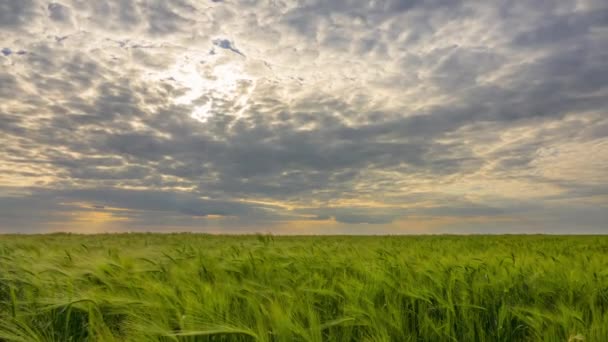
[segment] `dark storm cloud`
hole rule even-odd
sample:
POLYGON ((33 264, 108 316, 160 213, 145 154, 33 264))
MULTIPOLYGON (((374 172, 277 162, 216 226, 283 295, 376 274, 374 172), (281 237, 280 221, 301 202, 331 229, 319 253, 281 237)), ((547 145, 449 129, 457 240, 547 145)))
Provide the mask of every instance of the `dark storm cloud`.
POLYGON ((521 33, 514 37, 513 43, 537 49, 538 45, 548 44, 554 45, 568 43, 580 43, 580 38, 592 33, 593 28, 608 27, 608 8, 590 10, 577 13, 570 13, 563 15, 548 16, 543 18, 531 29, 521 33))
MULTIPOLYGON (((129 218, 135 222, 123 222, 124 228, 136 228, 139 222, 154 223, 146 221, 146 215, 162 220, 162 216, 171 217, 176 215, 192 218, 214 216, 241 218, 247 217, 250 222, 264 222, 282 220, 291 218, 277 212, 277 207, 269 205, 258 205, 241 202, 203 199, 188 193, 141 190, 130 190, 106 188, 102 189, 54 190, 33 189, 27 194, 16 196, 0 196, 0 213, 3 217, 2 228, 12 232, 19 232, 22 227, 25 232, 37 231, 37 226, 62 223, 66 215, 77 214, 85 214, 92 211, 99 211, 110 213, 116 218, 129 218)), ((192 229, 191 225, 197 221, 188 220, 183 220, 189 224, 182 229, 192 229)), ((179 218, 174 224, 181 226, 179 218)), ((198 224, 205 225, 201 220, 198 224)))
POLYGON ((0 215, 2 218, 0 226, 4 234, 8 232, 12 233, 16 232, 23 233, 47 233, 51 225, 64 222, 64 217, 65 213, 76 209, 74 206, 64 205, 51 201, 45 198, 38 198, 27 195, 21 195, 17 196, 0 196, 0 215))
POLYGON ((353 224, 376 224, 374 225, 391 223, 396 219, 404 217, 407 213, 406 209, 396 207, 392 208, 349 207, 341 207, 337 208, 326 207, 322 208, 310 208, 297 210, 300 213, 308 215, 313 215, 313 219, 318 219, 322 220, 333 219, 340 223, 353 224))
POLYGON ((35 2, 32 0, 3 0, 0 3, 0 28, 9 29, 22 27, 27 24, 30 19, 35 15, 35 2))
POLYGON ((321 219, 325 219, 332 218, 341 223, 356 224, 384 224, 391 223, 397 220, 406 218, 408 215, 423 216, 436 218, 447 217, 455 217, 459 218, 474 217, 489 217, 519 213, 531 210, 530 204, 514 203, 510 204, 508 208, 498 208, 472 203, 465 200, 455 198, 451 198, 449 204, 434 207, 410 209, 403 207, 330 207, 300 209, 295 212, 307 215, 313 215, 321 219))
POLYGON ((49 4, 47 8, 48 8, 50 18, 55 21, 62 22, 69 22, 70 20, 70 12, 69 8, 65 6, 60 3, 54 3, 54 2, 49 4))
POLYGON ((193 195, 176 192, 125 190, 121 189, 78 189, 80 190, 61 191, 57 191, 41 194, 41 196, 68 199, 79 201, 86 201, 100 205, 137 210, 150 211, 170 211, 192 216, 202 216, 215 215, 228 216, 263 215, 266 209, 272 209, 272 207, 256 207, 243 203, 230 201, 208 200, 199 198, 193 195))
POLYGON ((180 15, 177 10, 179 9, 191 11, 195 9, 185 1, 178 1, 171 2, 159 1, 150 1, 146 8, 149 27, 149 32, 152 34, 159 34, 164 35, 176 32, 176 31, 187 30, 187 26, 192 24, 192 21, 180 15))
MULTIPOLYGON (((390 225, 416 217, 460 220, 529 217, 544 228, 542 218, 563 210, 574 218, 589 213, 587 228, 596 231, 603 216, 590 206, 606 206, 604 187, 607 168, 599 161, 606 153, 608 93, 608 47, 606 5, 582 1, 579 10, 564 1, 553 7, 545 3, 475 4, 457 1, 315 2, 256 6, 224 2, 209 9, 190 1, 114 1, 49 3, 9 0, 0 3, 0 27, 31 32, 1 37, 2 54, 0 76, 0 185, 37 189, 28 195, 2 197, 7 209, 30 204, 40 212, 29 227, 64 218, 66 212, 84 210, 73 203, 86 202, 98 210, 122 209, 111 214, 144 225, 164 215, 163 224, 200 225, 191 217, 236 217, 229 230, 248 220, 270 224, 303 219, 349 224, 390 225), (208 108, 202 123, 190 116, 200 108, 208 108), (209 42, 226 53, 208 54, 209 42), (568 211, 560 200, 578 202, 568 211), (593 151, 598 157, 585 157, 584 151, 593 151), (57 34, 41 34, 50 26, 57 34), (72 23, 82 28, 74 34, 72 23), (17 57, 16 50, 29 52, 17 57)), ((28 221, 23 209, 0 221, 0 228, 28 221)))
POLYGON ((18 92, 18 88, 17 84, 16 79, 13 75, 5 73, 0 72, 0 98, 7 98, 12 96, 18 92))

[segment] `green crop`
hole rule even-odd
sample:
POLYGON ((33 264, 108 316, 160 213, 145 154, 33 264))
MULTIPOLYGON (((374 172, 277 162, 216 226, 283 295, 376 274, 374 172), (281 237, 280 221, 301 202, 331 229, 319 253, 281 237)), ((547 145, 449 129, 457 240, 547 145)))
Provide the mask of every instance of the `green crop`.
POLYGON ((55 234, 34 236, 0 236, 0 341, 396 341, 608 341, 608 237, 592 236, 391 236, 375 237, 341 236, 316 237, 258 236, 219 236, 195 234, 158 235, 154 234, 86 235, 55 234))

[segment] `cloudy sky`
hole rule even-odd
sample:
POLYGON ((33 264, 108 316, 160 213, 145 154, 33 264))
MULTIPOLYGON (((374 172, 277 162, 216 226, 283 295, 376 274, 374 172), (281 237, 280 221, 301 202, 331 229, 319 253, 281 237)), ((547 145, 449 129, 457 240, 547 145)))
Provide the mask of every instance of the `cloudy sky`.
POLYGON ((353 0, 335 1, 247 0, 0 0, 0 232, 198 231, 220 233, 263 232, 294 234, 521 233, 608 233, 608 3, 604 0, 565 0, 561 1, 353 0))

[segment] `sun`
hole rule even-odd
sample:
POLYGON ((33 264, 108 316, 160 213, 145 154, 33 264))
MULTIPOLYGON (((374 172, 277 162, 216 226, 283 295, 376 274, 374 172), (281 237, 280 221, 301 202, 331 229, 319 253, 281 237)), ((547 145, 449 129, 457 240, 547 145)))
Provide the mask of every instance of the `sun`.
POLYGON ((218 114, 217 102, 221 102, 223 106, 221 110, 225 111, 227 103, 230 113, 222 113, 239 117, 243 116, 249 105, 249 101, 255 80, 245 72, 243 62, 218 58, 198 59, 188 55, 184 55, 176 60, 176 63, 167 70, 157 75, 158 79, 165 81, 169 80, 179 87, 188 89, 184 94, 173 99, 173 104, 192 106, 191 117, 203 123, 218 114))

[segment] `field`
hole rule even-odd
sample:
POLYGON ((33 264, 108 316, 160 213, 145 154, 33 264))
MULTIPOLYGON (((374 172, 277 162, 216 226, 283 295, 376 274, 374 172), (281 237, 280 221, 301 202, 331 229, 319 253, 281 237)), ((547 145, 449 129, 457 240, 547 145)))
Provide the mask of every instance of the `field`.
POLYGON ((94 236, 55 234, 34 236, 0 236, 0 341, 511 341, 608 341, 608 236, 495 236, 327 237, 219 236, 191 234, 156 235, 151 234, 100 235, 94 236))

